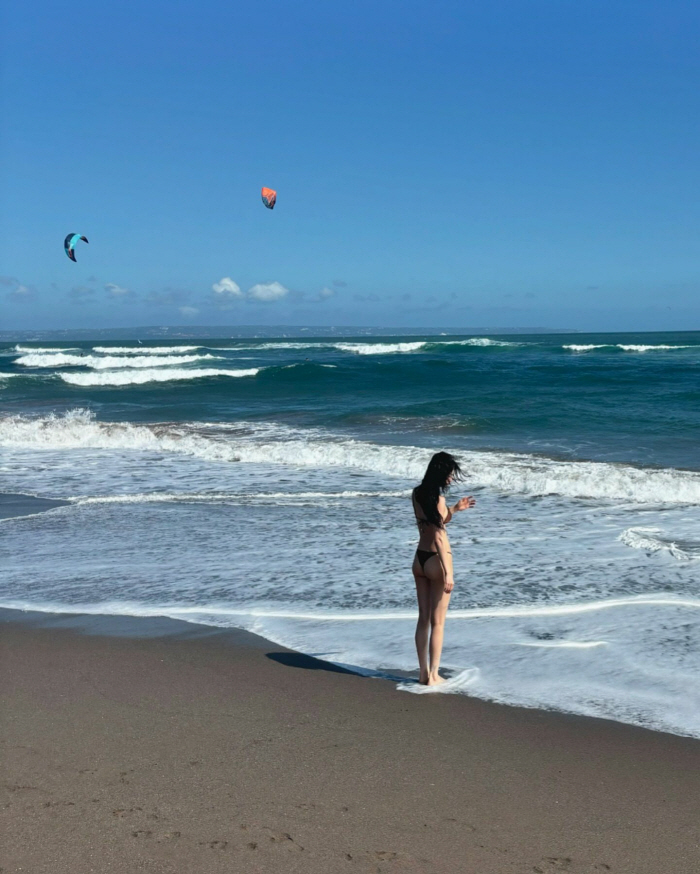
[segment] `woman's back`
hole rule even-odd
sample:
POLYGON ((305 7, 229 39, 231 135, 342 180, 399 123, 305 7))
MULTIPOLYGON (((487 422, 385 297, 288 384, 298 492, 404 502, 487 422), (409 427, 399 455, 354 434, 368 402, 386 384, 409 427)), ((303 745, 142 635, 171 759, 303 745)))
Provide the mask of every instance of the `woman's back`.
POLYGON ((446 508, 444 499, 441 495, 438 500, 437 509, 443 524, 440 526, 428 519, 423 508, 420 503, 419 498, 417 494, 419 486, 412 491, 412 501, 414 513, 419 531, 419 549, 435 551, 437 546, 438 539, 444 538, 443 542, 447 541, 446 532, 444 526, 446 508))

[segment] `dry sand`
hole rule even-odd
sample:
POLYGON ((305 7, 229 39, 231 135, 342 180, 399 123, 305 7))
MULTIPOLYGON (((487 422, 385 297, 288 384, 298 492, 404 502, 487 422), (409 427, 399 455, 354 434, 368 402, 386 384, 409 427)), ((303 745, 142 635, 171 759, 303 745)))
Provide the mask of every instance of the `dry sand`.
POLYGON ((2 613, 2 740, 3 828, 2 874, 112 874, 236 874, 465 872, 469 874, 696 874, 700 869, 700 742, 600 720, 498 706, 458 696, 397 693, 394 683, 342 672, 243 632, 216 632, 165 620, 78 620, 33 620, 2 613))

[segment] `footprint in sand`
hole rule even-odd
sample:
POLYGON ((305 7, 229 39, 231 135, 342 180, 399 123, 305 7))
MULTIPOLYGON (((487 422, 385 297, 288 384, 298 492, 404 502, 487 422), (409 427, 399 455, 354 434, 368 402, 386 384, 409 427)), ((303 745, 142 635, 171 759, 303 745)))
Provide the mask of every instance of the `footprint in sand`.
POLYGON ((254 838, 254 840, 249 841, 246 845, 249 850, 258 850, 268 847, 278 848, 286 851, 297 852, 303 852, 304 848, 294 840, 290 834, 285 832, 278 832, 267 827, 250 827, 245 824, 241 824, 240 829, 249 833, 249 837, 254 838))
POLYGON ((140 807, 133 807, 126 809, 115 809, 112 811, 112 815, 119 818, 123 818, 129 814, 137 812, 141 813, 143 809, 140 807))
POLYGON ((562 871, 566 871, 571 870, 572 859, 569 857, 546 857, 542 859, 540 864, 533 867, 532 871, 536 874, 549 874, 549 872, 562 871))
POLYGON ((225 850, 228 846, 228 841, 224 840, 214 840, 210 841, 199 842, 199 846, 205 846, 212 849, 219 850, 225 850))
MULTIPOLYGON (((533 874, 555 874, 555 872, 579 872, 584 870, 577 866, 574 869, 574 861, 569 857, 544 857, 540 863, 532 868, 533 874)), ((605 863, 592 864, 592 867, 586 867, 586 871, 597 872, 609 872, 613 869, 605 863)))

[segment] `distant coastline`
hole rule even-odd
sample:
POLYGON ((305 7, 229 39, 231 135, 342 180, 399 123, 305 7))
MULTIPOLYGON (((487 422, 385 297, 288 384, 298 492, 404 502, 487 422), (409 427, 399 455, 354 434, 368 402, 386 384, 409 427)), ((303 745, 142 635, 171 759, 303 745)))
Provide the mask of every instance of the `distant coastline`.
POLYGON ((581 332, 568 328, 522 327, 438 327, 430 328, 343 326, 290 326, 280 325, 266 326, 258 325, 220 326, 157 326, 47 330, 0 330, 0 342, 13 341, 82 340, 173 339, 213 339, 311 337, 403 336, 478 335, 532 334, 572 334, 581 332))

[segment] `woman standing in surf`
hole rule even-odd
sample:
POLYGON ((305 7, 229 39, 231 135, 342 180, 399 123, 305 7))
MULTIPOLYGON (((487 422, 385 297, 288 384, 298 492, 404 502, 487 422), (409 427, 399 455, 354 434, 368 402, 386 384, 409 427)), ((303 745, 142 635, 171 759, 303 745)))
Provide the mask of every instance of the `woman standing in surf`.
POLYGON ((455 505, 448 507, 443 493, 451 483, 462 480, 461 469, 456 459, 447 452, 439 452, 431 458, 421 484, 414 489, 412 495, 413 508, 419 531, 419 542, 412 569, 416 584, 419 613, 415 639, 420 669, 419 682, 424 685, 436 685, 445 681, 438 673, 443 643, 445 617, 454 585, 452 554, 445 527, 457 512, 474 507, 475 499, 471 496, 460 499, 455 505))

